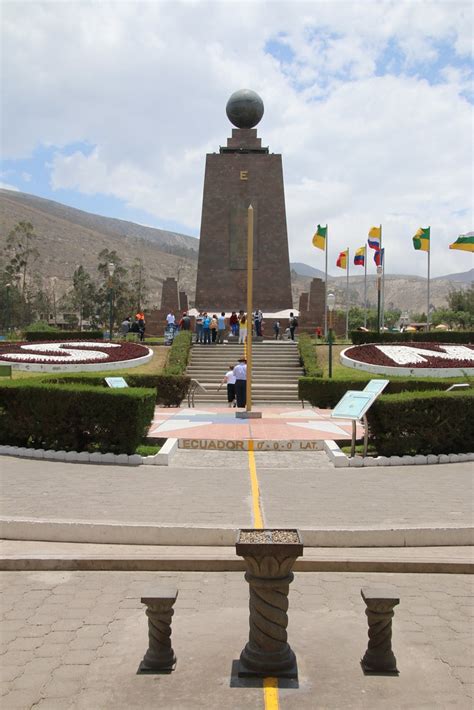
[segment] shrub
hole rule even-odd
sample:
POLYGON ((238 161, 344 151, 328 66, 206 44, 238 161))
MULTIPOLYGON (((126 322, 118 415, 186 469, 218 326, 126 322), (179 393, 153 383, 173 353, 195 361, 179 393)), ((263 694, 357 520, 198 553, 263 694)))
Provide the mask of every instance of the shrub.
POLYGON ((187 365, 192 342, 192 335, 191 331, 182 331, 176 335, 173 341, 164 370, 164 374, 169 375, 181 375, 185 372, 187 365))
POLYGON ((29 325, 25 329, 25 333, 42 332, 51 332, 60 333, 58 328, 50 325, 45 321, 38 321, 34 323, 29 325))
POLYGON ((433 331, 427 332, 423 331, 417 332, 374 332, 352 331, 350 335, 353 344, 358 345, 370 343, 411 342, 426 342, 449 343, 465 343, 469 344, 474 342, 474 332, 470 331, 433 331))
MULTIPOLYGON (((371 377, 368 374, 367 379, 352 379, 348 377, 343 379, 313 378, 306 377, 299 379, 298 388, 298 398, 308 401, 314 406, 322 408, 331 408, 335 406, 347 390, 362 390, 371 379, 387 379, 383 377, 371 377)), ((457 382, 466 382, 467 378, 421 378, 417 379, 413 377, 401 378, 391 379, 385 390, 386 393, 397 393, 406 391, 429 390, 445 390, 451 385, 457 382)))
POLYGON ((316 350, 315 345, 310 336, 306 333, 301 333, 298 338, 298 349, 300 358, 300 362, 304 369, 305 375, 309 377, 320 377, 323 373, 322 368, 318 367, 316 350))
POLYGON ((0 443, 28 447, 60 450, 95 451, 132 454, 144 437, 153 417, 155 402, 155 393, 147 389, 105 389, 90 385, 65 383, 60 386, 42 381, 24 380, 0 385, 0 443))
POLYGON ((370 437, 380 455, 448 454, 474 451, 474 390, 460 392, 406 392, 390 395, 383 395, 372 405, 367 414, 370 437))
POLYGON ((28 342, 72 340, 99 340, 103 341, 103 335, 102 331, 65 331, 55 329, 53 330, 26 331, 25 338, 28 342))
MULTIPOLYGON (((127 372, 122 374, 130 388, 153 388, 155 391, 156 403, 168 406, 179 406, 187 394, 190 382, 190 378, 186 376, 160 375, 149 374, 136 374, 127 372)), ((73 375, 69 374, 63 375, 49 375, 41 378, 41 382, 57 384, 80 384, 92 386, 107 387, 105 380, 105 376, 115 376, 119 373, 111 372, 106 375, 94 373, 73 375)))

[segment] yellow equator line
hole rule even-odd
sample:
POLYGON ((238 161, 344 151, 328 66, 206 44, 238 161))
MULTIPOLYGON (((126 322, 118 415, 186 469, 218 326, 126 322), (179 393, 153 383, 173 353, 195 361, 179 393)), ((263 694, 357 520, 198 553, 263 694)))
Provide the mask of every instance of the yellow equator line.
MULTIPOLYGON (((260 501, 260 496, 254 451, 254 444, 253 440, 249 440, 248 447, 248 455, 251 485, 254 527, 261 529, 264 527, 260 501)), ((265 710, 279 710, 278 679, 273 677, 263 678, 264 704, 265 710)))

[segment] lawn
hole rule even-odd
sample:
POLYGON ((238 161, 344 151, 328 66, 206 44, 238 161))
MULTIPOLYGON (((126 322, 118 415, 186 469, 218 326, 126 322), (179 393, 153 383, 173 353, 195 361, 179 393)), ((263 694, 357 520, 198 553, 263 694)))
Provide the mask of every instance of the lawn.
MULTIPOLYGON (((351 345, 347 344, 342 345, 337 344, 332 346, 333 379, 348 377, 354 379, 367 380, 370 373, 355 369, 346 367, 341 364, 339 356, 342 351, 351 345)), ((329 349, 328 345, 324 344, 316 346, 316 350, 318 365, 323 368, 323 377, 328 377, 329 357, 329 349)))

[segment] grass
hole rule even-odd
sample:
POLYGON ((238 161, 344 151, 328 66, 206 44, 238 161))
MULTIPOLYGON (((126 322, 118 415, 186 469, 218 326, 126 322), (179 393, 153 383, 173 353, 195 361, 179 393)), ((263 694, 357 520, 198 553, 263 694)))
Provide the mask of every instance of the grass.
MULTIPOLYGON (((332 346, 333 379, 345 378, 348 377, 354 379, 366 380, 370 373, 353 368, 349 368, 341 364, 339 357, 341 352, 349 346, 348 344, 342 345, 338 344, 332 346)), ((327 344, 317 346, 317 355, 318 365, 323 369, 324 377, 329 377, 329 348, 327 344)))
MULTIPOLYGON (((150 346, 154 353, 154 357, 147 363, 137 367, 133 367, 117 370, 97 371, 92 374, 105 377, 114 376, 125 376, 130 373, 135 374, 161 374, 163 370, 169 351, 169 348, 165 346, 150 346)), ((12 370, 13 379, 18 379, 36 377, 40 377, 52 374, 43 372, 34 372, 18 370, 12 370)), ((80 371, 75 374, 80 374, 80 371)))
POLYGON ((152 456, 159 452, 162 447, 158 445, 144 444, 140 444, 136 450, 136 454, 144 457, 147 456, 152 456))

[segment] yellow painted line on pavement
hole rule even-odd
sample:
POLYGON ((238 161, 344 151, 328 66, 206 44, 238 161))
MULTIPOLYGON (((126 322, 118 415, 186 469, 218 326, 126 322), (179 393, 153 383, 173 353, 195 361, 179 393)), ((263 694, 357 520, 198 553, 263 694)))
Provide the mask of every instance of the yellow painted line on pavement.
MULTIPOLYGON (((256 528, 264 528, 262 510, 261 512, 260 496, 254 451, 254 444, 253 440, 249 440, 248 447, 248 455, 252 495, 254 526, 256 528)), ((265 710, 279 710, 278 679, 273 677, 267 677, 263 679, 264 705, 265 710)))
POLYGON ((250 475, 252 496, 253 515, 255 528, 264 528, 260 502, 260 497, 254 451, 254 442, 250 439, 248 443, 248 455, 250 475))
POLYGON ((278 679, 273 677, 268 677, 263 679, 264 696, 265 710, 279 710, 278 682, 278 679))

